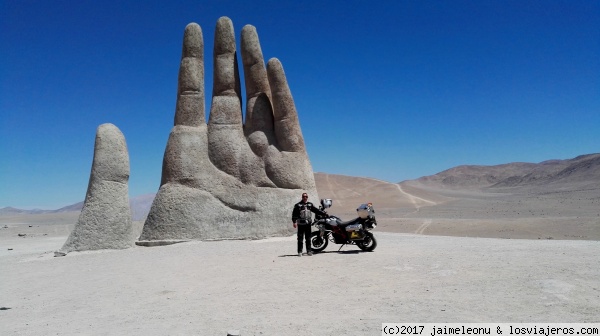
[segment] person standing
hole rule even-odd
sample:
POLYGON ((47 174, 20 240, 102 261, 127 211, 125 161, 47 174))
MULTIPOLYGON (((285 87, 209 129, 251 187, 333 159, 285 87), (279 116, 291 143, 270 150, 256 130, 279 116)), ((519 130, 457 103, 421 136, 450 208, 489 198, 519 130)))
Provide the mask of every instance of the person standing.
POLYGON ((308 194, 303 192, 301 201, 295 204, 292 213, 292 220, 294 228, 298 228, 297 237, 297 245, 298 257, 302 256, 303 244, 303 239, 305 239, 307 255, 312 257, 311 242, 310 243, 311 236, 312 212, 326 216, 327 214, 315 207, 312 203, 308 201, 308 194))

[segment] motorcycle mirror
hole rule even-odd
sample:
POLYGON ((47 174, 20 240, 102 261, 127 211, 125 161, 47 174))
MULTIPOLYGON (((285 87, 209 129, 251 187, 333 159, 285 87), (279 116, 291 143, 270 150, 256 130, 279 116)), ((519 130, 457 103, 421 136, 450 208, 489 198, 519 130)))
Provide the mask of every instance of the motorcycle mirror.
POLYGON ((333 202, 332 199, 321 199, 321 204, 323 208, 324 209, 329 208, 331 207, 333 202))

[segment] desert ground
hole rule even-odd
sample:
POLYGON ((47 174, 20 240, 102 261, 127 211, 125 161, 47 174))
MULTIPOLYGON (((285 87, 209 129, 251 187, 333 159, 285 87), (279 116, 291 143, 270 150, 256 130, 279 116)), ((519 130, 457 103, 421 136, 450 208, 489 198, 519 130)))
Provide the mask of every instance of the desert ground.
POLYGON ((315 173, 320 198, 333 198, 334 206, 328 211, 343 218, 350 218, 355 215, 355 209, 360 203, 370 202, 374 204, 379 225, 378 230, 390 232, 429 235, 518 239, 541 239, 600 240, 600 179, 593 182, 569 183, 508 188, 450 188, 438 185, 428 185, 415 180, 398 183, 391 183, 374 179, 315 173))
MULTIPOLYGON (((115 335, 226 335, 229 330, 239 330, 242 335, 380 335, 381 322, 600 322, 600 189, 581 184, 496 189, 446 188, 416 181, 397 184, 371 179, 316 173, 319 197, 335 199, 330 212, 348 220, 360 203, 374 202, 379 225, 374 231, 379 245, 373 253, 362 252, 354 246, 329 245, 325 252, 311 256, 296 257, 295 237, 278 237, 261 240, 190 242, 166 246, 70 253, 64 257, 54 257, 53 252, 61 247, 77 219, 78 212, 31 215, 0 215, 0 335, 115 335)), ((138 232, 143 222, 135 222, 138 232)))

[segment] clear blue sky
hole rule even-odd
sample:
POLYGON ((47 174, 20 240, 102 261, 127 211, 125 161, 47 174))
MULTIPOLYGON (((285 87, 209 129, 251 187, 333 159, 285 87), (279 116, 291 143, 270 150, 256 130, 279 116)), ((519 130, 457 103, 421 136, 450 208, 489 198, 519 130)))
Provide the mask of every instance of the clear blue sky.
POLYGON ((178 71, 183 31, 188 22, 197 22, 204 29, 207 95, 212 91, 212 48, 215 23, 220 16, 231 17, 238 37, 244 24, 253 24, 257 29, 265 58, 277 57, 282 61, 293 94, 314 171, 376 178, 394 182, 430 175, 460 164, 491 165, 519 161, 526 162, 571 158, 581 154, 600 152, 600 1, 507 0, 399 1, 152 1, 102 0, 62 1, 0 0, 0 206, 53 209, 84 200, 92 161, 95 131, 100 124, 110 122, 119 127, 126 137, 131 163, 130 193, 131 197, 158 191, 164 148, 173 123, 178 71))

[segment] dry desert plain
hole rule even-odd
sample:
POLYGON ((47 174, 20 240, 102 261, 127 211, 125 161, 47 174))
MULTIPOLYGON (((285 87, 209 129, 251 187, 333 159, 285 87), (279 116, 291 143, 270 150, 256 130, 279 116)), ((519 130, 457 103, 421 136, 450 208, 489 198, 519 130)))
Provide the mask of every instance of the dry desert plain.
MULTIPOLYGON (((349 218, 360 203, 373 201, 380 225, 374 230, 379 245, 373 253, 361 252, 354 246, 330 245, 324 253, 299 258, 295 254, 295 237, 280 237, 254 241, 246 240, 185 243, 167 246, 69 253, 66 257, 55 258, 52 253, 61 247, 77 219, 77 212, 30 215, 0 215, 0 335, 226 335, 229 330, 239 330, 241 335, 379 335, 382 322, 600 322, 600 188, 594 180, 488 188, 463 184, 455 177, 444 182, 419 179, 396 184, 372 179, 315 173, 320 196, 335 199, 330 213, 349 218)), ((138 231, 143 222, 136 222, 138 231)))

